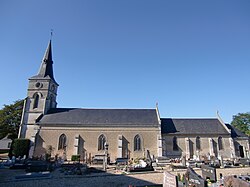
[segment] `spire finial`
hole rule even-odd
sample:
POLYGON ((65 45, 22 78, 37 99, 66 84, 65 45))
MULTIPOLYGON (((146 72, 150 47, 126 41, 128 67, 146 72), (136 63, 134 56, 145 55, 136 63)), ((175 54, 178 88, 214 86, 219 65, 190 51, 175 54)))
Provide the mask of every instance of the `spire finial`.
POLYGON ((51 29, 50 36, 50 40, 52 40, 53 33, 53 29, 51 29))

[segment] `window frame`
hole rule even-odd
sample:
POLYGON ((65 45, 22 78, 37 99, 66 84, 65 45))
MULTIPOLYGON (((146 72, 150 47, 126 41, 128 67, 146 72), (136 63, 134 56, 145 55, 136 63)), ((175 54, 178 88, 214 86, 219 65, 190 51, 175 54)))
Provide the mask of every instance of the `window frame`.
POLYGON ((201 149, 201 139, 198 135, 196 138, 196 150, 200 151, 201 149))
POLYGON ((218 147, 219 151, 224 149, 223 139, 220 135, 218 138, 218 147))
POLYGON ((65 134, 64 133, 60 135, 59 138, 58 146, 58 150, 64 150, 66 148, 66 144, 67 138, 65 134))
POLYGON ((39 103, 40 97, 38 93, 37 92, 34 96, 34 98, 33 109, 37 109, 39 107, 39 103))
POLYGON ((138 133, 134 138, 134 151, 141 151, 142 149, 142 140, 140 135, 138 133))
POLYGON ((103 134, 101 134, 98 138, 98 151, 105 150, 105 144, 107 140, 106 141, 106 136, 103 134))

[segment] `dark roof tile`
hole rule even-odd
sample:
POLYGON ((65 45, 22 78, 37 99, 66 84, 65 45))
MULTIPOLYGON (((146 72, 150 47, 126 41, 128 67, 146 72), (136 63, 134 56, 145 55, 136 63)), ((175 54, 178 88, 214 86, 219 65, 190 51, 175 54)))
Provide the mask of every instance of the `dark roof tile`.
POLYGON ((220 122, 218 119, 179 119, 165 118, 161 118, 161 129, 162 133, 184 134, 229 134, 229 133, 220 122))
POLYGON ((86 126, 91 125, 97 125, 95 126, 103 125, 107 126, 112 125, 119 126, 126 125, 124 126, 131 125, 156 126, 158 125, 157 113, 155 109, 88 109, 66 108, 57 108, 49 111, 48 114, 44 115, 38 123, 44 125, 74 125, 86 126))
POLYGON ((225 124, 228 128, 229 129, 231 130, 231 134, 232 138, 241 137, 248 137, 248 136, 233 126, 232 126, 229 124, 225 124))

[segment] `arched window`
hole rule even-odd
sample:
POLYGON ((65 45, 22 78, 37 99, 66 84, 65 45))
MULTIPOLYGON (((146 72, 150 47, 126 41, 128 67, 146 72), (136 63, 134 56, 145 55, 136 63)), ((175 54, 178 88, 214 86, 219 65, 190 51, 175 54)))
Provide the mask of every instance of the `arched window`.
POLYGON ((179 150, 177 141, 177 137, 173 137, 173 149, 174 151, 178 151, 179 150))
POLYGON ((103 134, 99 136, 98 141, 98 150, 104 150, 105 149, 105 145, 106 139, 104 135, 103 134))
POLYGON ((222 150, 223 148, 223 141, 221 136, 219 137, 218 138, 218 146, 219 150, 222 150))
POLYGON ((134 151, 140 151, 141 149, 141 139, 139 135, 137 134, 134 138, 134 151))
POLYGON ((201 143, 199 135, 197 138, 196 136, 196 150, 201 150, 201 143))
POLYGON ((39 96, 40 95, 36 94, 34 96, 34 102, 33 109, 38 108, 39 100, 39 96))
POLYGON ((58 150, 65 149, 66 145, 66 136, 67 135, 64 134, 60 135, 59 139, 58 150))

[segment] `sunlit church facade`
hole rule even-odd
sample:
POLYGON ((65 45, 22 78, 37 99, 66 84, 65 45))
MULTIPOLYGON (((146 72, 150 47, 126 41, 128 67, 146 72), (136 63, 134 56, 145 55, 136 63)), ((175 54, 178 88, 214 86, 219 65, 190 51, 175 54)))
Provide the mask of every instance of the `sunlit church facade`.
POLYGON ((51 41, 50 40, 44 56, 38 74, 29 78, 28 88, 23 111, 19 134, 19 138, 28 138, 32 142, 29 156, 44 156, 50 148, 53 156, 57 155, 60 157, 70 160, 72 155, 80 155, 81 160, 88 160, 94 156, 104 154, 105 145, 109 144, 108 151, 111 161, 113 161, 117 158, 143 158, 148 152, 153 158, 162 157, 176 158, 185 155, 187 159, 198 158, 209 156, 228 158, 243 157, 249 157, 249 137, 239 131, 223 121, 218 115, 214 118, 175 119, 171 118, 162 118, 157 107, 150 109, 99 109, 77 108, 57 108, 57 90, 59 85, 56 81, 53 74, 53 66, 51 41))

